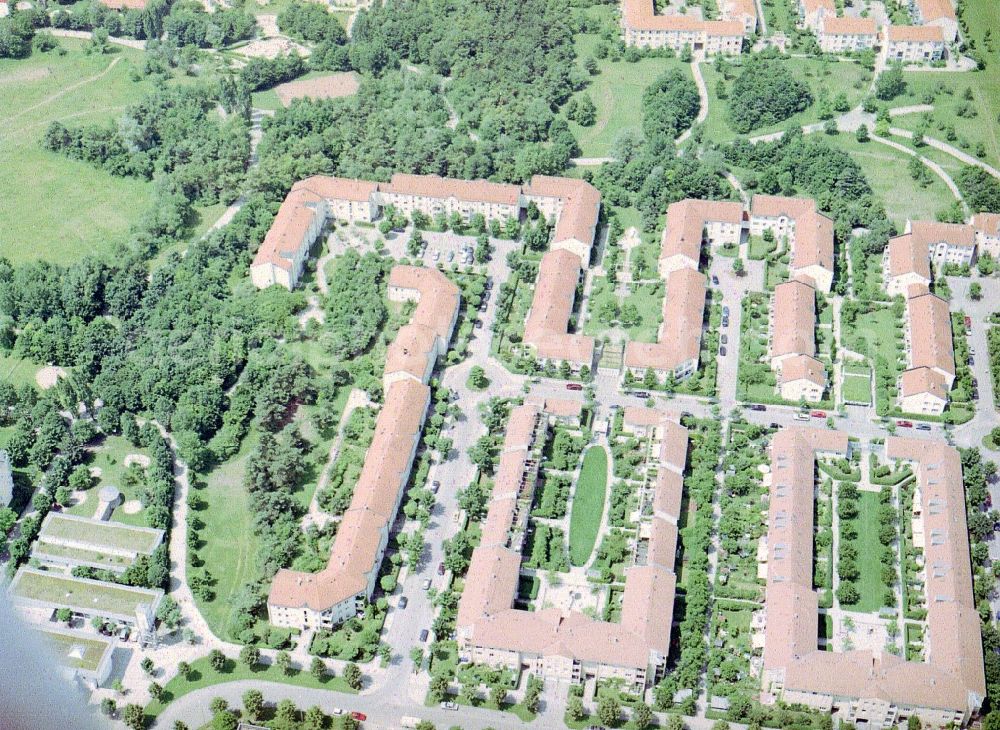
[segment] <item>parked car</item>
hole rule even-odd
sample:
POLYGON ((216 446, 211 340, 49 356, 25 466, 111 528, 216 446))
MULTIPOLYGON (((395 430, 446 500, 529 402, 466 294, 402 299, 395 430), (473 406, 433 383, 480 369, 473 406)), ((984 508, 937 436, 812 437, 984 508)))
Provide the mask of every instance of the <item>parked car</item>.
POLYGON ((454 260, 455 256, 455 252, 453 251, 449 251, 446 257, 448 262, 452 262, 454 260))
POLYGON ((429 578, 424 580, 422 583, 422 587, 424 591, 429 590, 429 589, 431 585, 431 581, 429 578))
POLYGON ((442 562, 440 562, 437 567, 437 572, 439 576, 443 576, 445 573, 445 564, 442 562))
POLYGON ((809 415, 813 418, 826 418, 827 414, 823 411, 817 410, 812 410, 809 415))
POLYGON ((718 275, 712 275, 711 280, 712 278, 712 284, 715 285, 719 285, 719 280, 717 276, 718 275))
POLYGON ((634 394, 637 397, 645 399, 650 397, 650 393, 647 391, 635 391, 634 394))
POLYGON ((973 389, 972 394, 972 399, 974 400, 978 400, 979 398, 979 393, 978 389, 973 389))
POLYGON ((809 414, 799 412, 794 415, 794 419, 800 421, 809 421, 810 419, 809 414))
POLYGON ((905 420, 896 420, 896 427, 908 428, 913 428, 913 423, 909 421, 905 420))
POLYGON ((727 349, 725 346, 721 346, 719 352, 720 356, 726 357, 727 353, 727 349))
POLYGON ((729 307, 725 304, 722 309, 722 313, 724 318, 728 318, 730 313, 729 307))
POLYGON ((968 363, 970 366, 975 365, 975 357, 970 354, 969 358, 968 359, 968 363))
POLYGON ((720 341, 723 345, 728 344, 728 335, 726 334, 722 334, 720 338, 720 341))
POLYGON ((432 254, 432 258, 434 261, 438 261, 440 259, 441 253, 439 250, 434 250, 432 254))
POLYGON ((965 327, 971 327, 972 321, 970 316, 966 316, 965 315, 964 320, 965 327))
POLYGON ((921 423, 916 426, 917 431, 918 430, 925 431, 930 431, 933 429, 932 428, 929 424, 925 423, 921 423))
POLYGON ((480 329, 484 326, 483 325, 482 321, 477 319, 478 320, 475 320, 474 326, 476 329, 480 329))
POLYGON ((408 599, 406 596, 402 596, 399 600, 397 605, 400 610, 405 609, 408 604, 408 599))
POLYGON ((419 636, 419 642, 425 643, 429 637, 429 633, 428 629, 421 629, 419 636))
POLYGON ((751 405, 750 406, 750 410, 763 412, 767 410, 765 405, 759 404, 753 404, 751 405))
POLYGON ((772 429, 776 429, 780 428, 780 424, 776 422, 771 422, 768 426, 772 429))
POLYGON ((567 390, 574 391, 583 391, 583 386, 578 383, 567 383, 565 387, 567 390))
POLYGON ((440 703, 440 707, 447 710, 458 711, 458 706, 456 702, 450 701, 445 701, 440 703))
POLYGON ((432 486, 431 490, 433 493, 437 493, 441 486, 441 482, 439 480, 435 480, 433 481, 432 482, 432 486))
POLYGON ((357 711, 352 711, 350 714, 353 719, 358 722, 363 722, 367 720, 367 714, 357 711))
POLYGON ((728 317, 723 317, 722 322, 722 327, 726 329, 729 325, 729 321, 728 317))
POLYGON ((344 712, 345 711, 341 708, 335 707, 331 710, 331 714, 335 716, 339 716, 343 714, 344 712))

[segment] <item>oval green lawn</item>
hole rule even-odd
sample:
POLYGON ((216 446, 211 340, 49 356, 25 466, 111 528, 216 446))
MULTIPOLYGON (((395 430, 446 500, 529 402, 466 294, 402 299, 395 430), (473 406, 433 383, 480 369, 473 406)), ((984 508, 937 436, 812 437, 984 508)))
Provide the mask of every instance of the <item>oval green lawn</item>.
POLYGON ((601 522, 606 497, 608 456, 603 446, 592 446, 585 452, 580 474, 572 502, 569 533, 569 549, 571 565, 578 567, 585 565, 589 559, 596 543, 601 522))

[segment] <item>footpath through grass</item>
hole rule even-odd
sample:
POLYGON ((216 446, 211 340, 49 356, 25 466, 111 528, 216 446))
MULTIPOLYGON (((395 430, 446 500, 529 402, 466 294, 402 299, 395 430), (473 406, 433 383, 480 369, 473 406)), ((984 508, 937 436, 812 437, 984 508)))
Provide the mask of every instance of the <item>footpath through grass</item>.
POLYGON ((590 558, 597 539, 603 513, 606 494, 608 457, 604 446, 590 446, 585 453, 571 508, 569 543, 570 560, 572 565, 578 567, 585 565, 590 558))
POLYGON ((231 658, 227 659, 221 672, 212 668, 207 656, 190 663, 191 667, 187 677, 177 676, 165 685, 163 701, 153 701, 146 708, 147 721, 156 718, 173 701, 195 690, 214 685, 243 680, 269 681, 315 689, 322 689, 351 694, 356 694, 341 677, 327 676, 318 681, 308 670, 296 669, 287 674, 274 665, 261 665, 251 668, 231 658))
MULTIPOLYGON (((135 178, 117 177, 93 165, 45 150, 40 142, 48 126, 56 120, 68 126, 105 124, 119 120, 126 108, 154 90, 155 84, 141 74, 144 52, 117 46, 108 54, 86 54, 84 41, 60 38, 59 45, 67 51, 61 56, 56 52, 35 52, 27 59, 0 59, 0 161, 6 179, 17 184, 6 184, 0 210, 0 255, 16 263, 39 259, 66 265, 86 256, 110 254, 115 244, 126 239, 130 227, 146 212, 152 199, 153 183, 135 178)), ((198 234, 216 219, 207 213, 195 226, 198 234)))

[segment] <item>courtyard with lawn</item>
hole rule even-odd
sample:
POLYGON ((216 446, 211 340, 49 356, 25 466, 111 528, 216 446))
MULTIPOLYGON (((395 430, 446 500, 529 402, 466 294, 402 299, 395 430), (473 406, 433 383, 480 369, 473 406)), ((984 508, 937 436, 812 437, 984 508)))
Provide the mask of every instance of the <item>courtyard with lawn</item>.
POLYGON ((569 539, 569 552, 571 565, 578 567, 584 566, 589 560, 595 546, 600 529, 604 508, 607 489, 608 454, 603 446, 593 445, 585 452, 578 480, 572 498, 570 516, 569 539))

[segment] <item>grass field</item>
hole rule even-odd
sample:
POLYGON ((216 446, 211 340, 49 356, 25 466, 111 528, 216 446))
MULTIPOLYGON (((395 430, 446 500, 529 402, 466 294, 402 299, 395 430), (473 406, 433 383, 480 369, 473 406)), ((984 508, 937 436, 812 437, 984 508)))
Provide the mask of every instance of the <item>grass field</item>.
POLYGON ((606 493, 608 456, 603 446, 592 446, 585 452, 578 482, 572 501, 570 520, 569 545, 570 560, 573 566, 583 566, 589 560, 597 539, 604 508, 606 493))
MULTIPOLYGON (((817 59, 796 58, 785 61, 791 71, 811 89, 815 101, 807 109, 778 124, 753 130, 749 136, 762 135, 794 126, 800 126, 820 122, 818 99, 825 95, 831 100, 841 92, 845 94, 851 107, 857 105, 865 94, 871 74, 855 62, 829 62, 817 59)), ((714 141, 729 141, 738 135, 730 126, 728 120, 728 99, 718 99, 717 86, 721 76, 710 64, 702 64, 701 68, 709 94, 709 113, 705 123, 705 138, 714 141)), ((737 77, 741 69, 737 68, 733 70, 737 77)), ((731 89, 733 79, 725 83, 731 89)))
MULTIPOLYGON (((350 694, 356 694, 341 678, 328 675, 319 681, 309 673, 307 669, 294 669, 287 675, 274 665, 259 665, 252 669, 232 658, 228 658, 221 672, 212 668, 207 656, 190 663, 191 668, 187 678, 177 675, 165 685, 163 701, 150 703, 146 708, 147 719, 152 719, 159 715, 169 703, 192 691, 213 685, 243 680, 267 681, 350 694)), ((279 698, 265 695, 271 701, 279 698)))
POLYGON ((118 119, 126 107, 154 89, 152 81, 132 81, 131 76, 140 69, 143 53, 115 46, 109 55, 86 55, 83 41, 59 39, 67 55, 37 52, 25 60, 0 59, 0 154, 6 179, 17 184, 6 184, 0 211, 0 255, 15 262, 38 259, 65 264, 89 254, 108 254, 149 206, 154 185, 150 182, 113 176, 89 164, 43 150, 39 141, 52 120, 70 125, 103 124, 118 119))
POLYGON ((43 630, 43 635, 46 642, 52 647, 59 659, 64 665, 89 671, 96 671, 106 650, 113 640, 65 634, 59 632, 43 630), (75 654, 80 651, 80 655, 75 654))
POLYGON ((859 403, 870 405, 871 401, 871 389, 870 378, 865 376, 845 374, 843 380, 842 390, 843 396, 843 400, 853 403, 859 403))
MULTIPOLYGON (((570 129, 579 142, 582 157, 603 157, 611 154, 611 147, 624 130, 631 129, 641 133, 641 105, 643 92, 657 77, 672 69, 682 69, 687 77, 692 78, 689 66, 676 59, 650 58, 633 63, 598 58, 598 73, 591 77, 591 82, 581 94, 588 94, 598 110, 595 124, 585 128, 574 122, 570 122, 570 129)), ((600 40, 597 34, 578 34, 575 43, 578 59, 584 59, 594 55, 594 48, 600 40)), ((591 12, 610 12, 610 6, 596 6, 591 12)))
POLYGON ((904 153, 877 142, 859 143, 852 134, 842 134, 822 137, 831 144, 849 153, 862 169, 874 192, 883 203, 889 217, 901 231, 907 219, 934 220, 936 213, 947 208, 955 199, 941 178, 928 169, 933 181, 926 187, 922 188, 911 177, 907 168, 910 157, 904 153))
POLYGON ((7 356, 0 354, 0 381, 9 382, 16 386, 35 385, 35 374, 41 366, 24 359, 13 356, 7 356))
MULTIPOLYGON (((1000 28, 1000 5, 993 0, 968 0, 964 14, 979 50, 987 59, 986 70, 966 73, 906 72, 907 92, 891 101, 891 106, 903 106, 929 102, 929 94, 934 93, 932 121, 928 135, 946 141, 938 125, 953 125, 959 139, 951 143, 974 155, 977 143, 983 143, 986 151, 985 161, 995 166, 1000 165, 1000 124, 997 117, 997 110, 1000 106, 1000 67, 997 60, 995 36, 991 47, 982 42, 985 30, 1000 28), (971 89, 973 99, 968 103, 976 113, 974 117, 960 117, 954 111, 968 102, 963 97, 966 88, 971 89), (961 144, 962 139, 968 143, 968 148, 961 144)), ((898 117, 893 120, 893 125, 913 130, 921 123, 921 114, 898 117)))
POLYGON ((234 457, 207 474, 205 487, 197 492, 208 504, 207 508, 194 513, 206 524, 200 532, 201 544, 197 552, 205 562, 205 566, 218 581, 214 586, 215 598, 211 601, 195 599, 201 613, 215 634, 224 638, 229 636, 228 629, 232 614, 230 599, 249 577, 251 572, 251 561, 257 552, 259 540, 253 531, 248 493, 242 485, 247 463, 257 440, 251 436, 245 439, 241 449, 234 457))

